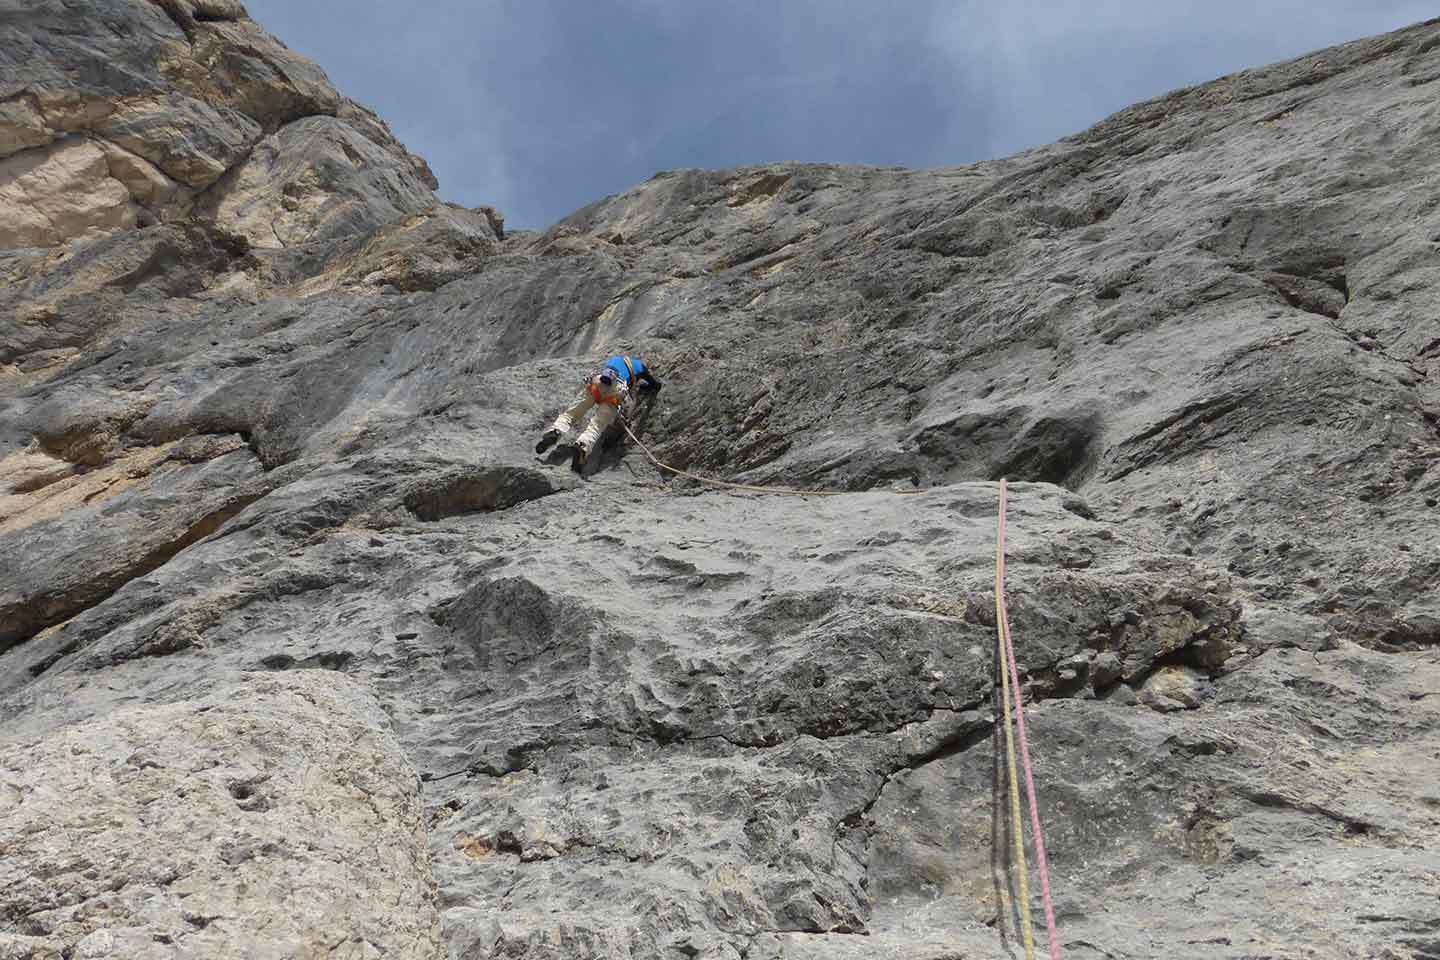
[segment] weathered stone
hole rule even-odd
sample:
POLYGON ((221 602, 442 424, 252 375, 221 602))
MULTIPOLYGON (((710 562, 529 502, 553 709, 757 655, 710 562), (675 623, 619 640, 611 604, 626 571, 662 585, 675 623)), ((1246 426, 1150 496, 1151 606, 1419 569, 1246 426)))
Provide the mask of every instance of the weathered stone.
POLYGON ((133 227, 136 223, 135 208, 126 187, 109 176, 105 152, 86 140, 71 139, 0 160, 0 204, 6 212, 0 226, 0 247, 50 246, 90 232, 111 232, 133 227))
MULTIPOLYGON (((353 264, 345 268, 340 282, 375 287, 390 286, 405 292, 432 290, 475 273, 488 258, 498 252, 499 240, 489 219, 482 213, 450 205, 445 205, 376 230, 354 256, 353 264)), ((333 266, 306 288, 324 289, 337 285, 333 266)))
POLYGON ((145 159, 115 144, 101 143, 106 155, 109 175, 124 185, 135 203, 152 211, 163 220, 177 219, 189 212, 190 194, 179 183, 167 176, 145 159))
POLYGON ((47 125, 32 100, 24 98, 0 102, 0 159, 33 147, 46 145, 56 139, 56 135, 47 125))
POLYGON ((215 107, 201 100, 181 95, 169 95, 121 105, 96 127, 100 135, 149 161, 169 177, 189 187, 202 189, 213 183, 250 150, 262 133, 261 125, 238 111, 215 107))
POLYGON ((113 98, 90 92, 67 87, 41 87, 31 93, 49 128, 57 135, 85 133, 114 113, 117 105, 113 98))
MULTIPOLYGON (((10 286, 0 288, 0 362, 14 363, 22 370, 46 371, 55 359, 74 358, 64 351, 91 345, 164 314, 174 319, 193 315, 193 305, 185 300, 231 272, 257 268, 244 239, 205 223, 187 222, 116 233, 71 244, 57 255, 40 252, 26 258, 26 266, 10 286)), ((135 381, 122 376, 120 393, 128 395, 128 404, 154 404, 141 393, 128 389, 135 381)), ((92 399, 99 393, 114 395, 108 389, 94 392, 66 389, 72 398, 92 399)), ((46 397, 27 398, 22 405, 44 405, 46 397)), ((77 407, 66 416, 83 415, 77 407)))
MULTIPOLYGON (((408 762, 422 776, 423 836, 402 804, 339 820, 283 819, 287 841, 322 848, 325 885, 375 835, 410 862, 423 841, 436 881, 370 918, 414 939, 360 933, 397 956, 434 955, 433 922, 452 957, 950 957, 1015 953, 1014 896, 994 683, 994 479, 1010 478, 1007 589, 1066 956, 1422 956, 1436 953, 1438 554, 1426 538, 1439 492, 1431 184, 1435 170, 1423 86, 1440 73, 1436 23, 1167 95, 1054 145, 971 167, 925 171, 792 164, 664 173, 541 232, 503 232, 499 216, 437 204, 429 175, 377 119, 296 66, 297 83, 261 77, 265 38, 236 9, 173 3, 35 5, 0 16, 0 98, 32 86, 48 131, 74 135, 3 162, 82 142, 126 106, 188 97, 248 119, 261 138, 184 219, 0 256, 0 601, 9 630, 0 657, 0 730, 61 777, 108 771, 141 714, 182 731, 175 758, 207 758, 184 718, 220 715, 269 737, 272 698, 255 675, 326 678, 310 707, 281 710, 300 752, 265 756, 291 772, 350 737, 387 739, 376 776, 411 798, 408 762), (667 383, 656 402, 627 410, 627 425, 672 470, 824 491, 805 498, 713 489, 655 468, 627 436, 599 453, 583 481, 531 446, 590 365, 611 351, 640 351, 667 383), (85 769, 58 760, 76 737, 101 749, 85 769), (351 707, 364 686, 387 716, 355 724, 351 707)), ((90 887, 179 843, 115 827, 116 864, 76 882, 94 909, 37 913, 57 927, 6 929, 0 951, 145 954, 144 881, 103 895, 90 887)), ((96 146, 138 220, 183 215, 185 192, 151 162, 170 133, 137 125, 152 154, 96 146)), ((209 956, 257 952, 275 900, 222 881, 223 919, 186 931, 209 956)), ((240 858, 238 870, 307 868, 198 835, 194 863, 240 858)), ((42 881, 50 853, 27 845, 0 867, 42 881)), ((26 834, 25 844, 63 843, 64 830, 26 834)), ((77 823, 57 798, 40 818, 77 823)))
MULTIPOLYGON (((260 470, 250 450, 225 452, 212 461, 187 466, 172 459, 173 448, 163 447, 127 453, 103 470, 82 474, 69 483, 50 483, 39 490, 0 523, 0 543, 23 545, 24 564, 0 588, 0 650, 20 642, 100 601, 131 580, 159 567, 184 547, 209 534, 260 494, 244 487, 260 470)), ((195 638, 154 641, 172 652, 195 642, 195 638)))
POLYGON ((210 192, 204 205, 205 214, 245 237, 256 248, 286 247, 368 234, 379 227, 410 215, 426 212, 438 205, 432 193, 406 165, 336 118, 318 117, 292 123, 262 142, 210 192))
POLYGON ((443 956, 417 782, 374 699, 353 683, 327 670, 248 676, 164 705, 136 706, 32 740, 0 739, 0 846, 0 909, 12 924, 0 955, 26 957, 182 957, 231 955, 239 945, 251 956, 443 956))
MULTIPOLYGON (((395 138, 389 126, 372 109, 348 98, 342 98, 334 115, 343 120, 372 142, 395 155, 405 158, 416 177, 431 190, 439 189, 438 182, 426 161, 421 157, 410 153, 400 141, 395 138)), ((503 234, 502 229, 496 228, 496 234, 503 234)))
POLYGON ((1180 666, 1165 666, 1151 674, 1137 692, 1139 702, 1153 709, 1164 712, 1182 709, 1196 709, 1207 699, 1214 695, 1214 690, 1206 681, 1204 677, 1192 668, 1180 666))
MULTIPOLYGON (((304 118, 344 114, 346 128, 355 131, 426 193, 437 185, 425 162, 406 151, 374 113, 341 97, 314 63, 292 52, 250 20, 242 4, 229 0, 175 0, 108 5, 94 0, 65 4, 2 0, 0 10, 0 159, 38 149, 70 134, 103 141, 115 177, 126 185, 145 222, 180 219, 190 213, 190 192, 208 188, 246 156, 260 139, 304 118)), ((67 197, 71 207, 91 212, 48 223, 41 208, 0 227, 0 246, 57 245, 94 228, 116 229, 136 223, 130 204, 120 205, 112 182, 48 172, 44 193, 67 197), (120 208, 132 214, 124 223, 100 212, 120 208)), ((0 199, 33 208, 34 203, 9 182, 26 172, 0 166, 0 199)), ((375 223, 399 219, 391 205, 386 205, 375 223)), ((434 204, 433 197, 425 203, 400 204, 406 214, 434 204)))
POLYGON ((1098 691, 1108 687, 1120 678, 1122 674, 1122 663, 1119 656, 1111 650, 1099 653, 1091 663, 1090 676, 1094 688, 1098 691))
MULTIPOLYGON (((12 452, 0 461, 0 488, 8 494, 26 494, 42 488, 71 475, 76 471, 74 464, 32 447, 12 452)), ((8 519, 10 512, 0 505, 0 519, 8 519)))

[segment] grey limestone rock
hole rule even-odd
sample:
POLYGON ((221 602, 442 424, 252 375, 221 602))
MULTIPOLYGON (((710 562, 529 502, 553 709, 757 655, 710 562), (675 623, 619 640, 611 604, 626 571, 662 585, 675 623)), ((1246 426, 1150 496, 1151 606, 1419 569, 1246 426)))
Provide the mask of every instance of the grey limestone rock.
POLYGON ((438 204, 424 162, 228 2, 29 4, 0 16, 0 196, 19 197, 0 221, 0 483, 0 872, 0 957, 303 955, 318 943, 351 957, 972 958, 1019 955, 995 687, 993 574, 997 480, 1010 483, 1007 588, 1066 957, 1413 958, 1439 956, 1439 558, 1432 531, 1440 495, 1431 87, 1440 79, 1440 22, 1422 24, 1140 103, 1060 143, 978 165, 925 171, 802 164, 666 172, 541 231, 505 231, 499 212, 438 204), (615 351, 641 352, 667 384, 612 442, 580 478, 532 444, 592 364, 615 351), (16 172, 63 161, 86 184, 48 235, 30 213, 59 203, 16 172), (817 492, 799 497, 709 487, 655 468, 649 455, 688 473, 817 492), (185 123, 205 127, 191 154, 166 153, 185 123))
POLYGON ((355 684, 331 672, 244 675, 229 683, 193 686, 184 700, 128 708, 33 739, 7 739, 0 751, 0 841, 7 853, 0 871, 0 907, 7 919, 0 949, 15 957, 384 956, 443 957, 418 782, 375 701, 355 684))
POLYGON ((227 221, 230 230, 261 246, 275 246, 371 232, 376 226, 435 208, 435 179, 424 161, 410 154, 371 111, 339 95, 317 65, 289 50, 250 19, 242 4, 231 0, 89 0, 83 3, 9 3, 0 9, 0 145, 0 195, 11 212, 0 227, 0 247, 55 247, 79 237, 200 216, 227 221), (293 151, 297 138, 310 147, 293 151))

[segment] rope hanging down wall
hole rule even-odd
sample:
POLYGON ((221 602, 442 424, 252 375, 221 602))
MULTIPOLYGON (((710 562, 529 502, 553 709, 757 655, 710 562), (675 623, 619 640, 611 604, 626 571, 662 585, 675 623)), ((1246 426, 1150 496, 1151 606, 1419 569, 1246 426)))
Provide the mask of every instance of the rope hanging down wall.
MULTIPOLYGON (((1031 830, 1035 849, 1051 960, 1061 960, 1059 938, 1054 915, 1048 868, 1024 717, 1018 669, 1015 660, 1004 591, 1005 561, 1005 526, 1007 506, 1007 482, 1002 478, 999 483, 995 580, 995 596, 999 654, 1012 826, 1019 883, 1023 941, 1027 960, 1035 957, 1029 890, 1028 870, 1023 841, 1023 817, 1020 804, 1016 751, 1017 744, 1029 810, 1031 830)), ((618 419, 624 432, 654 466, 665 472, 716 487, 762 493, 803 496, 837 496, 851 491, 807 490, 738 483, 711 478, 674 467, 659 460, 632 430, 622 414, 618 419)), ((929 490, 891 490, 895 494, 922 494, 929 490)))
POLYGON ((1016 771, 1015 746, 1017 740, 1029 808, 1030 821, 1044 908, 1051 960, 1060 960, 1059 938, 1054 917, 1048 868, 1026 732, 1019 677, 1009 625, 1004 592, 1005 560, 1005 525, 1007 505, 1007 483, 1002 477, 999 484, 995 581, 995 598, 999 656, 1004 708, 1004 722, 1011 804, 1012 826, 1019 878, 1022 931, 1027 960, 1034 960, 1034 945, 1029 906, 1029 888, 1022 836, 1023 823, 1020 809, 1016 771))

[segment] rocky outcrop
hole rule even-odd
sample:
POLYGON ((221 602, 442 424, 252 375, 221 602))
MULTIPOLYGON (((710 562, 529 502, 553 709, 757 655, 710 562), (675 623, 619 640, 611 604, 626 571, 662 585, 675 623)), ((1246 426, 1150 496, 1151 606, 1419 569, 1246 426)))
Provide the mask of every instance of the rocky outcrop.
POLYGON ((244 163, 239 165, 209 194, 204 211, 209 218, 234 228, 256 247, 281 247, 370 233, 379 226, 436 206, 429 188, 393 163, 393 159, 342 121, 329 117, 314 117, 292 123, 254 148, 244 163))
POLYGON ((137 221, 129 190, 120 179, 111 177, 105 151, 92 142, 81 140, 43 145, 0 163, 0 199, 10 211, 0 241, 5 247, 52 246, 91 231, 107 232, 133 227, 137 221))
MULTIPOLYGON (((27 50, 27 94, 5 99, 10 163, 69 153, 109 173, 118 206, 60 215, 52 244, 0 251, 0 574, 0 836, 20 883, 1 905, 10 955, 187 955, 242 947, 296 956, 320 941, 363 955, 486 957, 984 957, 1016 948, 993 725, 994 480, 1011 478, 1009 589, 1067 957, 1425 957, 1440 951, 1436 933, 1437 555, 1429 538, 1440 489, 1428 90, 1440 75, 1440 22, 1169 94, 1052 146, 972 167, 928 171, 800 165, 664 173, 540 232, 505 233, 498 213, 436 204, 427 168, 228 3, 135 3, 12 13, 2 51, 27 50), (827 497, 770 497, 665 479, 626 438, 582 482, 530 447, 586 366, 610 350, 642 350, 668 385, 631 423, 653 454, 675 467, 747 482, 821 488, 827 497), (146 147, 119 145, 100 130, 113 104, 190 97, 216 116, 184 172, 163 124, 131 123, 146 147), (109 784, 112 860, 86 859, 87 827, 61 799, 82 774, 109 784), (147 38, 158 59, 86 60, 84 32, 147 38), (204 830, 181 832, 142 813, 160 793, 204 830), (183 867, 210 904, 158 881, 183 867), (385 869, 351 876, 380 839, 385 869), (244 848, 245 891, 220 867, 244 848), (207 93, 192 62, 234 79, 207 93), (316 927, 297 919, 320 901, 338 904, 316 927), (179 770, 203 784, 173 800, 179 770), (229 782, 275 785, 236 798, 229 782)), ((32 230, 29 203, 0 230, 32 230)))
POLYGON ((443 956, 416 779, 372 698, 347 680, 315 672, 248 676, 177 702, 123 709, 93 723, 75 725, 38 740, 8 741, 0 752, 0 841, 6 850, 0 906, 7 919, 0 948, 13 957, 179 957, 233 954, 238 948, 254 956, 443 956))
MULTIPOLYGON (((237 0, 132 0, 94 3, 13 3, 0 11, 0 199, 11 212, 0 226, 0 248, 50 247, 157 223, 179 223, 195 216, 243 237, 258 249, 346 239, 356 243, 380 226, 434 211, 449 224, 432 191, 438 186, 426 163, 406 150, 374 112, 340 95, 316 65, 292 52, 253 22, 237 0)), ((288 284, 321 272, 332 249, 311 253, 304 267, 262 271, 249 282, 288 284)), ((477 242, 487 255, 494 237, 488 234, 477 242)))
MULTIPOLYGON (((15 4, 5 19, 0 95, 8 105, 0 132, 0 153, 11 155, 68 138, 130 158, 129 165, 145 164, 146 174, 182 197, 181 210, 193 192, 207 188, 267 134, 302 116, 335 113, 341 100, 317 66, 291 53, 251 22, 238 3, 137 2, 15 4)), ((144 201, 143 193, 136 205, 154 214, 165 209, 144 201)), ((35 245, 52 245, 75 234, 48 238, 35 245)))

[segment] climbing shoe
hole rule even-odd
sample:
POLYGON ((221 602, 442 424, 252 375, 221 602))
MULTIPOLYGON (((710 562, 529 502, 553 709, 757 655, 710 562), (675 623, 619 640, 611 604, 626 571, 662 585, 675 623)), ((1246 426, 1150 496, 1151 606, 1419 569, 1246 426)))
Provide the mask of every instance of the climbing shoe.
POLYGON ((571 456, 571 468, 574 472, 579 473, 583 472, 585 466, 588 458, 588 451, 578 445, 573 448, 571 456))
POLYGON ((556 442, 560 435, 559 431, 552 428, 545 432, 535 446, 535 450, 536 454, 542 454, 556 442))

